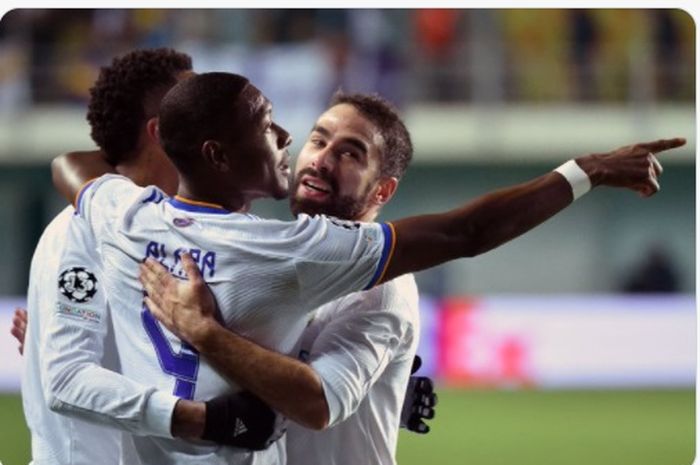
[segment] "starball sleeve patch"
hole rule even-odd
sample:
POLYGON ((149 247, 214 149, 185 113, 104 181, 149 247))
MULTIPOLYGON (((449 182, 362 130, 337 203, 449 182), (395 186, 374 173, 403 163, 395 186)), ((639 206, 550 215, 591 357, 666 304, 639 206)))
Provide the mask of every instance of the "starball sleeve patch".
POLYGON ((62 271, 59 277, 58 282, 59 291, 72 302, 79 303, 87 303, 94 297, 97 292, 97 279, 94 273, 83 267, 75 266, 62 271))

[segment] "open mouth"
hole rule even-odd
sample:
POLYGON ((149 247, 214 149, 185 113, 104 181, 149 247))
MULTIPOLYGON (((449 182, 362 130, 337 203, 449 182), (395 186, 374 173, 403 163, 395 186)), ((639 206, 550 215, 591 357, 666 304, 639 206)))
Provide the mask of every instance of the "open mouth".
POLYGON ((331 190, 329 186, 324 182, 318 179, 314 179, 304 178, 301 183, 305 187, 313 191, 318 192, 325 194, 330 194, 331 190))

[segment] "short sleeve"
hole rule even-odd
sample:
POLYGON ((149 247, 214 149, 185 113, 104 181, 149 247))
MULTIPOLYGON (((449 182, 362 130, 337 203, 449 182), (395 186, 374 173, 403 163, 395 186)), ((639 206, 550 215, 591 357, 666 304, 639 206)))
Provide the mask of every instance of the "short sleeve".
POLYGON ((318 306, 352 292, 370 288, 380 281, 390 261, 395 243, 395 235, 393 227, 390 223, 368 223, 344 221, 324 216, 302 217, 297 222, 298 231, 295 238, 297 252, 294 262, 302 298, 318 306))

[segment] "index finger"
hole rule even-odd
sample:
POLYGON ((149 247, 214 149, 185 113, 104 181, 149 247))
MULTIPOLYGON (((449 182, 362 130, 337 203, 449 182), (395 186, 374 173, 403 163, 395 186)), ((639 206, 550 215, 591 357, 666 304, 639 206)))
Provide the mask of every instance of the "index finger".
POLYGON ((194 282, 202 280, 201 273, 196 263, 190 254, 185 252, 181 254, 182 265, 185 272, 189 280, 194 282))
POLYGON ((673 138, 671 139, 662 139, 651 142, 643 143, 638 144, 638 146, 646 149, 653 153, 656 153, 667 150, 680 147, 686 144, 686 138, 673 138))

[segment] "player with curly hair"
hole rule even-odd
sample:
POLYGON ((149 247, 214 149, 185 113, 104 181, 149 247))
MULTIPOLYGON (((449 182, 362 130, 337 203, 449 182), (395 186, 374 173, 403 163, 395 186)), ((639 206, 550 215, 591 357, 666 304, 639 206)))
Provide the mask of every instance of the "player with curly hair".
MULTIPOLYGON (((99 77, 91 90, 88 116, 92 138, 99 147, 101 156, 84 157, 85 160, 94 159, 107 160, 115 171, 127 176, 140 185, 157 184, 167 192, 174 192, 177 185, 177 173, 161 149, 156 137, 156 116, 159 102, 168 90, 191 71, 191 58, 187 55, 168 48, 135 51, 114 59, 110 65, 101 68, 99 77)), ((54 413, 47 406, 44 388, 44 369, 46 345, 49 338, 48 323, 55 308, 55 293, 50 292, 60 280, 58 266, 60 256, 65 244, 66 231, 74 210, 69 206, 57 215, 45 229, 35 250, 31 263, 27 302, 28 317, 24 349, 22 381, 22 398, 26 420, 30 430, 33 464, 89 465, 118 463, 120 455, 120 435, 113 430, 54 413)), ((90 298, 89 288, 97 278, 87 270, 75 270, 72 274, 64 276, 66 293, 86 299, 90 298)), ((104 347, 88 347, 86 341, 80 351, 94 349, 105 356, 101 366, 112 369, 117 369, 116 351, 108 348, 110 342, 108 337, 104 347)), ((147 405, 152 390, 142 393, 143 404, 147 405)), ((91 318, 86 313, 73 318, 91 318)), ((86 172, 92 168, 84 165, 86 172)))

